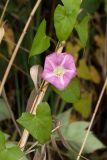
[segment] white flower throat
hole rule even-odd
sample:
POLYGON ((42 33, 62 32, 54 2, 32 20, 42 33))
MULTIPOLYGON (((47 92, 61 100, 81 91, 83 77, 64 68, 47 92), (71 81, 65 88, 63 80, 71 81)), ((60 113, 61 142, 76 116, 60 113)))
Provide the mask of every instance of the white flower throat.
POLYGON ((59 77, 64 75, 64 68, 61 66, 56 66, 53 72, 54 72, 55 75, 59 77))

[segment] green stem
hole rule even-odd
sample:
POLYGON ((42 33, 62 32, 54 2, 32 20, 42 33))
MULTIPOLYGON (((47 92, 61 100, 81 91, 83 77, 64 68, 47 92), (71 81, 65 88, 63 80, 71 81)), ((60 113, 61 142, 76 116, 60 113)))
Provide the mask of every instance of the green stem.
POLYGON ((63 101, 62 102, 60 106, 59 112, 57 113, 62 113, 64 109, 66 103, 63 101))

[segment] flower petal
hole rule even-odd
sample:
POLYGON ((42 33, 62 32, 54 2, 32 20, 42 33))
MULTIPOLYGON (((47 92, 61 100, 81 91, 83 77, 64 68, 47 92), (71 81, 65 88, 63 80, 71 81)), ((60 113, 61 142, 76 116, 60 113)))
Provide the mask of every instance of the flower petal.
POLYGON ((66 61, 67 56, 66 54, 62 61, 60 65, 63 66, 66 61))
POLYGON ((54 65, 53 61, 49 60, 48 61, 51 65, 54 70, 55 67, 55 63, 54 65))
POLYGON ((71 80, 76 74, 76 67, 75 65, 73 56, 67 53, 63 53, 59 54, 55 53, 53 53, 47 56, 45 61, 44 70, 42 76, 44 80, 46 80, 53 85, 58 89, 61 90, 65 89, 71 80), (59 76, 55 75, 54 71, 55 67, 60 67, 60 66, 64 68, 64 74, 59 76))
POLYGON ((63 86, 64 86, 64 81, 63 77, 60 77, 60 81, 63 86))
POLYGON ((55 75, 52 73, 47 73, 46 75, 45 71, 42 75, 43 78, 47 80, 53 77, 55 75))

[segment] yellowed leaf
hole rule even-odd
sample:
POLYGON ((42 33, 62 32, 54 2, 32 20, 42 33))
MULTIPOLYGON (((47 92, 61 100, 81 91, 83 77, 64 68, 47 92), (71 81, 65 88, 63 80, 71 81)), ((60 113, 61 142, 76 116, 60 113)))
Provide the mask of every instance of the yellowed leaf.
POLYGON ((80 59, 79 62, 79 68, 78 66, 77 71, 78 77, 82 78, 86 80, 90 80, 91 78, 90 71, 88 65, 86 63, 85 59, 80 59))
POLYGON ((78 120, 76 113, 72 113, 70 117, 70 123, 75 122, 78 120))
POLYGON ((80 44, 76 43, 75 45, 70 42, 67 42, 66 47, 66 51, 71 52, 69 53, 75 52, 73 53, 78 53, 79 52, 81 48, 80 44))
POLYGON ((105 39, 103 35, 95 35, 94 39, 95 39, 97 46, 101 47, 100 48, 104 47, 105 41, 105 39))
POLYGON ((11 27, 12 26, 10 26, 6 24, 4 26, 5 30, 5 34, 4 37, 7 44, 9 56, 10 54, 10 57, 12 53, 15 46, 15 40, 14 33, 11 27))
POLYGON ((95 83, 99 84, 101 79, 100 76, 99 72, 98 72, 94 66, 90 66, 90 68, 91 80, 95 83))
POLYGON ((70 42, 67 42, 66 47, 66 52, 71 53, 72 53, 73 56, 75 60, 75 63, 78 59, 79 54, 78 53, 81 49, 82 48, 80 44, 77 42, 75 45, 70 42))
POLYGON ((0 44, 4 36, 5 32, 4 27, 2 25, 0 28, 0 44))
POLYGON ((98 48, 95 53, 95 58, 98 63, 102 68, 104 64, 103 65, 104 59, 102 52, 102 49, 100 48, 98 48))
POLYGON ((79 66, 77 67, 77 71, 78 77, 82 78, 83 79, 92 81, 97 84, 101 83, 100 82, 100 78, 101 80, 100 75, 99 73, 94 66, 88 66, 86 63, 85 59, 80 59, 79 62, 79 66))
POLYGON ((90 115, 91 111, 91 107, 92 97, 92 93, 85 93, 81 95, 81 99, 79 100, 75 103, 74 104, 74 108, 85 118, 86 118, 90 115))

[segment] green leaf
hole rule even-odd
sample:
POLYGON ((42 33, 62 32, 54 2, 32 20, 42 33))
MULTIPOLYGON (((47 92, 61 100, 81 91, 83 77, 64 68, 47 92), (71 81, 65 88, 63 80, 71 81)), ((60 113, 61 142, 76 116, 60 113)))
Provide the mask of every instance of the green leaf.
MULTIPOLYGON (((84 17, 90 14, 96 13, 94 12, 99 8, 101 1, 102 0, 83 0, 81 6, 81 11, 78 16, 79 21, 80 20, 84 17)), ((105 0, 105 1, 106 1, 107 0, 105 0)))
POLYGON ((78 66, 77 71, 78 77, 82 78, 86 80, 91 80, 91 77, 90 70, 86 63, 85 59, 80 59, 79 62, 79 68, 78 66))
POLYGON ((50 44, 50 39, 46 34, 46 22, 47 21, 43 20, 40 25, 38 29, 34 39, 33 42, 30 53, 30 57, 33 56, 38 55, 45 51, 49 48, 50 44))
POLYGON ((60 5, 58 5, 55 11, 54 16, 54 23, 56 31, 56 34, 60 42, 61 41, 66 40, 69 36, 73 28, 73 26, 71 26, 71 22, 69 21, 72 21, 71 16, 67 16, 67 15, 66 11, 64 7, 60 5))
POLYGON ((0 121, 10 118, 11 118, 11 117, 8 110, 7 105, 3 99, 1 97, 0 100, 0 121))
POLYGON ((18 145, 14 142, 16 141, 8 141, 7 140, 6 145, 7 150, 9 148, 16 147, 18 145))
POLYGON ((4 133, 1 131, 0 132, 0 151, 1 151, 6 148, 5 144, 6 142, 4 133))
POLYGON ((44 102, 40 104, 39 104, 37 108, 36 115, 34 115, 30 113, 23 113, 21 117, 17 120, 19 124, 20 124, 27 129, 32 136, 42 144, 46 143, 50 138, 51 134, 52 126, 52 120, 51 113, 49 105, 45 102, 44 102))
POLYGON ((61 124, 63 125, 67 124, 65 125, 69 124, 70 120, 70 116, 72 111, 72 109, 68 109, 68 110, 62 113, 58 114, 57 118, 59 119, 61 124))
MULTIPOLYGON (((80 121, 82 122, 74 122, 66 126, 65 124, 65 126, 62 124, 61 132, 65 139, 65 140, 69 141, 70 144, 71 142, 72 147, 76 149, 78 151, 79 151, 83 142, 84 138, 86 134, 86 129, 89 125, 89 123, 84 121, 80 121)), ((85 146, 83 152, 84 153, 91 153, 95 151, 96 150, 101 149, 106 147, 96 138, 92 132, 90 132, 85 146)))
POLYGON ((91 93, 86 93, 84 94, 83 94, 80 100, 79 100, 75 103, 73 104, 75 105, 73 105, 76 110, 85 118, 86 118, 90 115, 91 109, 92 95, 91 93))
POLYGON ((74 13, 79 13, 80 6, 81 0, 75 0, 75 2, 74 4, 74 0, 61 0, 67 12, 69 13, 73 12, 74 13))
POLYGON ((85 16, 81 21, 76 24, 75 28, 78 34, 80 39, 83 46, 84 48, 86 45, 86 44, 88 37, 88 24, 90 17, 89 16, 85 16))
POLYGON ((27 160, 27 159, 24 154, 20 149, 19 147, 11 147, 13 148, 5 149, 4 150, 0 152, 0 160, 27 160))
POLYGON ((83 0, 81 6, 81 8, 85 10, 86 12, 90 13, 94 13, 98 8, 101 2, 101 0, 83 0))
MULTIPOLYGON (((20 148, 16 146, 14 147, 10 147, 13 145, 9 146, 9 144, 7 145, 6 141, 7 137, 8 136, 1 131, 0 132, 0 160, 7 160, 5 159, 10 160, 20 160, 18 159, 23 160, 27 160, 27 159, 24 154, 20 149, 20 148)), ((12 142, 11 143, 12 145, 12 142)))
POLYGON ((58 36, 59 41, 67 40, 67 39, 71 33, 74 27, 77 17, 78 13, 79 13, 80 5, 80 0, 75 0, 75 4, 73 0, 62 0, 62 1, 64 5, 65 6, 58 5, 55 10, 54 17, 54 22, 57 38, 58 36), (71 5, 68 4, 70 3, 71 5))
POLYGON ((53 87, 54 90, 65 102, 72 103, 76 102, 80 97, 80 89, 79 82, 77 78, 74 78, 73 81, 72 79, 70 83, 65 90, 61 91, 60 91, 53 87))

